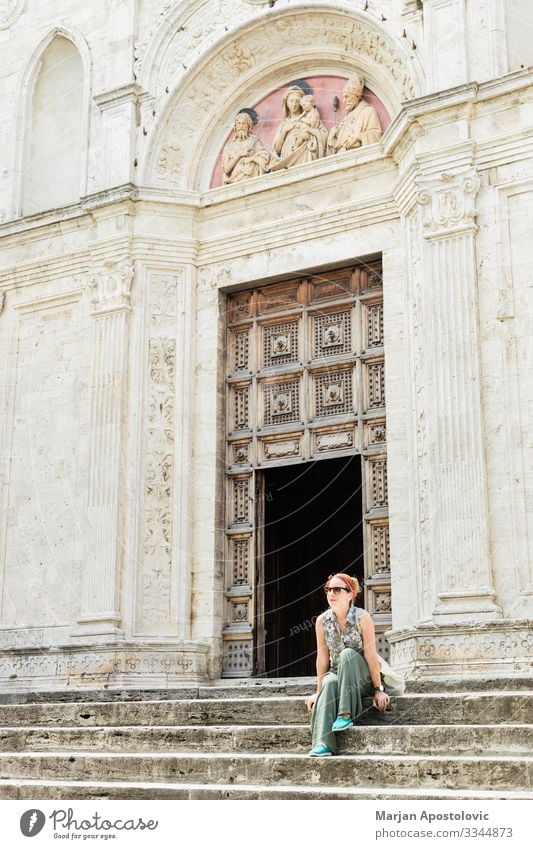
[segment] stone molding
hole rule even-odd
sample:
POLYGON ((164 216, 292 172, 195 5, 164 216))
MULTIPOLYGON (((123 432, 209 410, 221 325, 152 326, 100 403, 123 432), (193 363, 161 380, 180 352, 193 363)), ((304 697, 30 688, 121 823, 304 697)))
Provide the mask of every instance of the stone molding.
POLYGON ((460 676, 464 678, 480 678, 495 675, 518 675, 531 671, 531 659, 533 652, 533 637, 532 622, 528 620, 512 620, 495 619, 480 623, 471 621, 458 624, 441 624, 422 623, 411 628, 390 632, 386 635, 391 647, 391 663, 410 678, 419 680, 460 676))
POLYGON ((36 689, 57 690, 67 687, 137 687, 142 688, 167 687, 187 682, 203 683, 208 681, 207 661, 209 648, 206 644, 190 641, 145 644, 133 641, 128 641, 118 645, 102 644, 94 647, 80 646, 60 646, 56 648, 26 648, 3 650, 0 654, 0 685, 3 691, 15 690, 31 691, 36 689))

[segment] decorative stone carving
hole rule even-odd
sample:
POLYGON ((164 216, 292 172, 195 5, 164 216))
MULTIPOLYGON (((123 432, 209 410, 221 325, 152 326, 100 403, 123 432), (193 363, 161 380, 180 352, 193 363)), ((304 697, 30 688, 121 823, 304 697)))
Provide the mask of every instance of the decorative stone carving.
POLYGON ((304 91, 298 86, 290 86, 284 94, 283 99, 284 118, 274 138, 272 159, 270 166, 271 172, 292 166, 316 160, 324 155, 327 136, 327 131, 322 122, 316 104, 312 95, 305 95, 304 91))
POLYGON ((245 112, 241 112, 235 117, 234 128, 234 137, 226 145, 223 153, 222 166, 224 184, 230 184, 261 175, 267 170, 270 154, 262 145, 261 140, 252 134, 252 118, 245 112))
POLYGON ((95 312, 106 312, 126 308, 129 304, 131 284, 133 279, 134 269, 128 265, 121 268, 111 266, 103 268, 91 278, 89 285, 93 292, 92 301, 95 307, 95 312))
MULTIPOLYGON (((396 90, 396 105, 415 96, 412 64, 379 27, 366 18, 359 20, 355 11, 351 22, 345 12, 317 10, 315 14, 307 8, 287 10, 274 17, 269 27, 252 25, 239 33, 239 48, 256 60, 254 72, 268 74, 274 57, 282 56, 289 47, 293 55, 312 57, 313 53, 335 57, 346 54, 355 62, 360 56, 366 65, 374 65, 380 74, 387 74, 396 90)), ((232 96, 242 81, 232 42, 223 44, 215 56, 211 56, 194 78, 195 98, 190 97, 190 85, 184 81, 168 112, 168 117, 158 131, 155 146, 147 160, 147 173, 143 175, 147 184, 177 182, 184 187, 196 187, 201 173, 195 168, 206 154, 209 143, 208 127, 221 103, 232 96), (169 166, 169 148, 185 138, 191 141, 184 150, 179 179, 169 166), (204 118, 199 117, 197 103, 202 104, 204 118)), ((157 74, 160 94, 173 78, 178 85, 178 74, 183 75, 182 66, 186 51, 191 53, 193 31, 176 34, 168 43, 164 61, 158 65, 157 74)), ((202 38, 205 37, 207 22, 202 23, 202 38)), ((233 12, 225 6, 224 15, 232 16, 233 12)))
POLYGON ((24 11, 26 0, 0 0, 0 30, 8 29, 24 11))
POLYGON ((424 213, 423 225, 425 238, 439 238, 445 235, 457 234, 461 232, 476 230, 475 218, 476 216, 475 199, 480 187, 480 179, 475 175, 470 175, 463 177, 458 180, 445 171, 441 176, 441 183, 423 189, 418 193, 417 202, 422 206, 424 213))
POLYGON ((177 312, 176 296, 178 279, 175 275, 155 274, 150 277, 149 287, 150 307, 148 351, 148 378, 145 440, 146 444, 144 483, 144 524, 140 570, 140 587, 137 623, 138 633, 172 633, 175 629, 171 616, 172 530, 172 509, 174 494, 174 439, 175 417, 176 330, 177 312))
POLYGON ((330 131, 327 140, 327 154, 341 153, 357 148, 363 145, 375 143, 381 138, 382 134, 380 119, 374 107, 363 99, 364 79, 361 75, 356 75, 347 82, 343 92, 343 97, 347 114, 338 126, 333 127, 330 131))
POLYGON ((182 172, 182 152, 180 147, 174 143, 168 143, 162 147, 158 163, 157 170, 158 175, 166 181, 179 182, 179 178, 182 172))

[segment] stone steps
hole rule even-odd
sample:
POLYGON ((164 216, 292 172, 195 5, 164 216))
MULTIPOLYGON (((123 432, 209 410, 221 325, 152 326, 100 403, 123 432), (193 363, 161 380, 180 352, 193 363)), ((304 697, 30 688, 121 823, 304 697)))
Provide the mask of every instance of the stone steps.
MULTIPOLYGON (((262 724, 301 724, 307 722, 307 714, 302 696, 276 696, 253 698, 192 699, 186 697, 174 700, 72 703, 56 702, 32 704, 0 704, 0 725, 5 726, 51 725, 108 726, 140 725, 145 726, 194 725, 254 725, 260 716, 262 724)), ((433 694, 412 694, 394 700, 391 710, 380 716, 371 706, 371 700, 366 700, 367 709, 360 719, 361 724, 386 723, 407 725, 448 724, 523 724, 531 721, 533 698, 531 693, 517 691, 513 693, 433 694)))
POLYGON ((312 787, 305 785, 275 786, 224 784, 211 785, 182 782, 178 783, 118 782, 101 781, 94 783, 84 781, 0 780, 0 799, 20 800, 68 800, 89 799, 130 800, 192 800, 196 799, 213 800, 300 800, 385 799, 398 801, 421 800, 490 800, 506 799, 529 800, 533 797, 529 791, 424 789, 420 788, 362 787, 332 787, 328 786, 312 787))
MULTIPOLYGON (((229 753, 308 753, 310 746, 309 725, 194 726, 160 726, 153 728, 134 726, 96 727, 4 727, 0 729, 0 752, 88 751, 93 752, 175 752, 186 753, 203 751, 229 753)), ((340 752, 356 754, 443 754, 486 755, 510 754, 525 755, 533 751, 533 726, 529 725, 455 725, 451 735, 449 726, 430 725, 426 726, 355 727, 348 729, 339 736, 340 752)))
POLYGON ((528 790, 533 784, 533 759, 524 756, 404 755, 344 755, 340 757, 312 758, 300 754, 196 753, 88 753, 84 751, 73 751, 69 753, 54 752, 5 752, 0 755, 0 777, 8 779, 82 780, 97 782, 104 776, 109 780, 125 782, 134 774, 140 782, 188 782, 198 784, 298 785, 348 787, 370 786, 391 787, 469 789, 500 790, 528 790))
POLYGON ((23 700, 16 704, 11 697, 0 702, 0 799, 67 799, 90 798, 129 799, 432 799, 533 798, 533 760, 530 756, 533 739, 533 690, 412 693, 393 701, 392 709, 382 716, 369 703, 357 726, 340 735, 341 756, 322 759, 309 758, 310 736, 303 695, 311 690, 306 683, 279 685, 242 685, 213 687, 214 698, 208 698, 209 688, 184 688, 160 698, 130 698, 131 694, 105 693, 102 700, 23 700))

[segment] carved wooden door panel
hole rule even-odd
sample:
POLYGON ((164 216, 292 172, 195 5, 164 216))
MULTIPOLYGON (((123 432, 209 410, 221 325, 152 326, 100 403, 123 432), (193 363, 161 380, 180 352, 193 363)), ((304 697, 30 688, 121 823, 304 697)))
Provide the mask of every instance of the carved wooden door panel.
POLYGON ((223 674, 231 678, 254 673, 254 637, 258 638, 258 660, 263 634, 254 634, 254 614, 261 599, 256 597, 256 567, 261 571, 264 510, 262 506, 261 475, 256 472, 270 466, 357 454, 363 459, 363 515, 365 542, 365 606, 374 618, 381 652, 386 648, 380 635, 391 624, 390 577, 387 490, 382 277, 380 262, 309 276, 227 296, 227 363, 226 386, 227 433, 226 516, 226 613, 224 629, 223 674))

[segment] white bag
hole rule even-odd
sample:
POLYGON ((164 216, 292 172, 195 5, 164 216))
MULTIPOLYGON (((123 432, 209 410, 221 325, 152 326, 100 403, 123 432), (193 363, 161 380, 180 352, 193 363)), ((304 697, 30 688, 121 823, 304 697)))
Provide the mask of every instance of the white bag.
POLYGON ((396 697, 403 696, 405 689, 405 682, 402 676, 393 669, 387 661, 378 654, 380 665, 381 674, 386 691, 391 696, 396 697))

